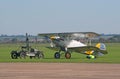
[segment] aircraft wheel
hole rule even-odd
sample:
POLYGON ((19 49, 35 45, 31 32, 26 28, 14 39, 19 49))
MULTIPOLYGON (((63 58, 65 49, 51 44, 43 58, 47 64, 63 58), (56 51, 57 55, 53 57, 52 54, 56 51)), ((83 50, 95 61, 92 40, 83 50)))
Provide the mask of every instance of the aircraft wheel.
POLYGON ((70 59, 71 57, 71 53, 67 52, 65 54, 66 59, 70 59))
POLYGON ((11 58, 13 59, 17 59, 18 57, 17 51, 12 51, 11 54, 11 58))
POLYGON ((61 53, 57 52, 54 54, 54 58, 59 59, 60 59, 60 54, 61 53))

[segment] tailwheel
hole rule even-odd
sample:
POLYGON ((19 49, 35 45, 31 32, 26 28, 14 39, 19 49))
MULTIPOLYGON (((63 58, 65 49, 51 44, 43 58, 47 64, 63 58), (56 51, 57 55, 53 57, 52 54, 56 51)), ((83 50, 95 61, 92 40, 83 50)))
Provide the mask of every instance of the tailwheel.
POLYGON ((61 53, 57 52, 54 54, 54 58, 59 59, 60 59, 60 54, 61 53))
POLYGON ((70 52, 66 52, 65 55, 66 59, 70 59, 71 57, 71 53, 70 52))

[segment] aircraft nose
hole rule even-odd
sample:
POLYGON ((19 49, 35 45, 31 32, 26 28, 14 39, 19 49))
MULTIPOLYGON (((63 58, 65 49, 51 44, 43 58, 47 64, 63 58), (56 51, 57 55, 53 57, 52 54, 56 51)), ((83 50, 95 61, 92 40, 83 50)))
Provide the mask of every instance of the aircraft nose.
POLYGON ((51 36, 50 39, 53 40, 61 38, 58 36, 51 36))
POLYGON ((56 38, 53 36, 51 36, 50 39, 53 40, 56 38))

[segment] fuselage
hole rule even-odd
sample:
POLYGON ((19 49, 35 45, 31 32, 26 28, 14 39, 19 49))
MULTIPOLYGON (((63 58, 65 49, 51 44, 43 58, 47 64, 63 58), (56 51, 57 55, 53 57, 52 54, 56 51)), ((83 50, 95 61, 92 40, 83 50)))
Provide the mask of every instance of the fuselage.
POLYGON ((67 48, 80 47, 87 46, 79 41, 75 40, 68 40, 59 38, 57 39, 52 40, 52 42, 54 45, 54 47, 62 47, 67 48))

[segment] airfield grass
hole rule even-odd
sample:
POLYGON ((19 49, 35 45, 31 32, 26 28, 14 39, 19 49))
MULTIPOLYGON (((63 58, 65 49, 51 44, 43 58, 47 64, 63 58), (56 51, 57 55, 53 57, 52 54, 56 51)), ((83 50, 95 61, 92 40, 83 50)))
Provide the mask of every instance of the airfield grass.
POLYGON ((79 53, 74 53, 76 52, 71 53, 71 59, 66 59, 64 56, 64 52, 60 59, 54 59, 54 54, 56 51, 48 49, 48 48, 45 47, 50 45, 46 44, 29 44, 34 48, 35 48, 39 50, 42 50, 44 53, 44 58, 42 59, 36 59, 38 58, 34 59, 35 58, 31 59, 28 57, 25 59, 19 59, 21 58, 16 59, 12 59, 10 53, 13 50, 20 50, 20 46, 25 45, 23 44, 18 43, 14 44, 0 44, 0 61, 1 63, 6 62, 34 62, 38 63, 36 62, 52 63, 120 63, 120 43, 106 43, 108 54, 105 55, 95 59, 88 59, 85 57, 87 56, 79 53))

